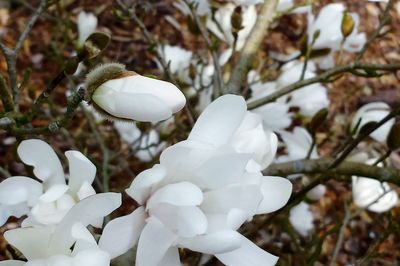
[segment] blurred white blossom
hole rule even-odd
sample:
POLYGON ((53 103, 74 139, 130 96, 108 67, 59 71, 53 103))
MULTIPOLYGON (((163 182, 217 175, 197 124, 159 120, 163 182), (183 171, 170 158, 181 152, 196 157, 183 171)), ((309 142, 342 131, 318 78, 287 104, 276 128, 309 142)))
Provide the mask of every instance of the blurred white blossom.
MULTIPOLYGON (((327 48, 333 51, 338 51, 342 49, 349 52, 357 52, 361 50, 366 41, 366 37, 365 33, 358 33, 359 19, 358 13, 349 13, 355 23, 354 28, 350 35, 345 38, 344 37, 341 30, 343 16, 346 10, 342 3, 334 3, 326 5, 322 8, 316 17, 310 11, 308 15, 308 27, 307 31, 308 39, 308 44, 311 45, 314 50, 327 48), (317 31, 319 31, 318 37, 314 40, 314 37, 317 31)), ((330 53, 326 56, 322 57, 317 61, 320 67, 324 69, 330 68, 334 66, 334 61, 332 53, 330 53)))
POLYGON ((301 202, 301 203, 295 206, 290 210, 289 219, 290 222, 294 228, 299 234, 303 236, 307 236, 314 228, 314 226, 313 222, 314 218, 312 212, 311 212, 309 204, 305 203, 306 202, 301 202))
MULTIPOLYGON (((378 122, 390 113, 391 109, 390 106, 383 102, 373 102, 364 105, 357 111, 352 120, 352 127, 353 131, 357 125, 357 132, 366 124, 370 122, 378 122)), ((376 141, 383 143, 386 143, 386 139, 392 126, 394 125, 396 119, 392 118, 369 135, 376 141)))
MULTIPOLYGON (((189 73, 189 67, 191 62, 192 56, 192 52, 184 49, 178 46, 164 45, 159 47, 159 51, 168 65, 170 72, 178 77, 180 81, 188 83, 190 82, 189 73)), ((163 70, 160 63, 157 61, 160 69, 163 70)))
MULTIPOLYGON (((78 151, 70 151, 64 152, 69 162, 69 176, 65 176, 63 168, 55 152, 46 142, 35 139, 21 141, 17 151, 22 161, 26 164, 34 167, 33 172, 38 179, 43 182, 37 181, 29 177, 19 176, 11 177, 0 183, 0 204, 2 210, 0 223, 3 224, 12 215, 19 216, 27 214, 28 218, 24 220, 23 226, 28 226, 32 224, 40 224, 49 225, 59 223, 65 215, 76 203, 85 198, 96 193, 91 184, 95 178, 96 168, 91 161, 78 151), (68 178, 68 185, 65 183, 68 178)), ((102 225, 97 222, 92 225, 98 226, 102 225)))

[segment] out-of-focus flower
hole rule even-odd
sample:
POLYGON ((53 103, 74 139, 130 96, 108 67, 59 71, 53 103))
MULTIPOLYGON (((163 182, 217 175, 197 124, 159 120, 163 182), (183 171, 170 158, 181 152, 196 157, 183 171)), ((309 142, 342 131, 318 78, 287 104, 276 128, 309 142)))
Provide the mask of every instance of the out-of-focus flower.
MULTIPOLYGON (((244 154, 241 150, 245 148, 240 144, 252 142, 243 139, 259 134, 259 120, 247 114, 245 101, 241 96, 226 95, 219 98, 206 108, 197 121, 187 140, 178 143, 164 150, 160 158, 160 163, 138 175, 127 190, 128 194, 143 206, 141 210, 146 212, 147 219, 138 216, 134 219, 125 219, 120 225, 121 230, 139 224, 144 226, 139 238, 136 259, 136 266, 168 265, 180 265, 178 247, 186 248, 202 253, 216 255, 218 259, 227 265, 246 265, 250 260, 256 265, 274 265, 278 258, 264 251, 236 231, 245 221, 251 219, 255 214, 267 213, 277 210, 286 203, 291 193, 292 185, 288 180, 280 177, 262 176, 261 172, 248 172, 247 167, 249 162, 258 160, 259 148, 251 144, 254 150, 247 146, 244 154)), ((273 136, 266 139, 271 141, 269 152, 274 155, 273 136)))
MULTIPOLYGON (((385 116, 389 114, 391 110, 390 106, 383 102, 372 102, 374 103, 369 103, 363 106, 357 111, 352 120, 352 126, 353 130, 357 125, 357 132, 366 124, 370 122, 378 122, 384 118, 385 116)), ((369 135, 378 142, 385 143, 388 135, 391 128, 395 122, 395 119, 391 119, 376 130, 369 135)))
MULTIPOLYGON (((316 18, 310 11, 308 17, 308 29, 307 33, 308 39, 308 43, 315 50, 327 48, 334 52, 343 49, 350 52, 356 52, 361 50, 366 41, 365 33, 358 33, 359 17, 357 13, 349 13, 354 21, 354 28, 350 35, 345 38, 344 37, 341 30, 343 15, 344 17, 345 8, 342 3, 335 3, 324 6, 321 10, 316 18), (319 32, 318 37, 314 39, 316 32, 319 32)), ((328 55, 320 58, 318 62, 320 67, 326 69, 333 67, 334 63, 332 52, 328 55)))
MULTIPOLYGON (((286 145, 287 151, 288 154, 280 157, 280 161, 292 161, 306 158, 308 152, 311 147, 312 141, 312 136, 308 133, 306 129, 299 127, 294 127, 293 132, 281 131, 279 132, 283 141, 286 145)), ((313 159, 318 158, 317 149, 314 147, 309 158, 313 159)))
POLYGON ((313 215, 309 208, 310 207, 307 203, 303 202, 301 202, 301 203, 297 205, 290 210, 289 220, 292 225, 297 232, 303 236, 307 236, 314 228, 313 221, 314 220, 313 215))
POLYGON ((359 207, 363 208, 367 207, 368 210, 379 213, 388 211, 396 205, 398 201, 398 196, 396 192, 391 188, 387 182, 380 182, 377 180, 369 178, 353 176, 352 185, 354 203, 359 207))
POLYGON ((154 128, 145 133, 142 133, 139 128, 137 128, 136 124, 131 123, 119 122, 115 122, 114 126, 120 135, 123 140, 128 144, 135 153, 135 156, 144 162, 149 162, 153 160, 155 156, 161 152, 165 145, 165 142, 160 142, 159 134, 154 128))
MULTIPOLYGON (((119 235, 120 241, 117 243, 111 234, 121 233, 111 224, 104 229, 105 233, 100 239, 101 244, 98 246, 94 238, 86 227, 94 221, 100 220, 121 205, 121 195, 118 193, 103 193, 91 196, 81 201, 71 208, 59 224, 55 226, 37 226, 14 229, 5 232, 4 236, 8 243, 17 248, 26 258, 28 262, 13 260, 0 262, 0 265, 34 266, 53 265, 59 266, 64 265, 106 266, 110 265, 110 260, 115 257, 116 251, 124 245, 128 236, 123 234, 119 235)), ((124 233, 129 234, 133 229, 124 233)))
MULTIPOLYGON (((229 3, 219 8, 215 13, 214 16, 215 21, 208 15, 206 24, 209 30, 215 34, 218 38, 226 42, 229 46, 233 47, 235 42, 235 38, 232 32, 232 28, 231 17, 235 10, 236 6, 231 3, 229 3)), ((241 29, 237 32, 236 46, 236 50, 240 50, 243 46, 255 23, 257 17, 257 13, 254 5, 250 5, 248 6, 242 6, 241 17, 241 29)))
POLYGON ((78 30, 79 36, 79 45, 83 45, 83 44, 90 35, 96 30, 98 21, 97 17, 92 13, 88 12, 81 11, 78 16, 77 21, 78 30))
MULTIPOLYGON (((287 155, 280 156, 278 159, 279 162, 284 162, 305 159, 311 147, 312 143, 312 138, 306 129, 299 127, 295 127, 293 132, 281 131, 279 132, 284 143, 285 143, 287 150, 287 155)), ((309 199, 313 200, 317 200, 321 199, 324 195, 326 191, 325 185, 319 184, 308 192, 306 195, 309 199)), ((310 159, 318 158, 318 154, 315 147, 311 150, 310 159)), ((291 178, 299 177, 296 175, 291 178)))
MULTIPOLYGON (((76 203, 85 198, 96 193, 91 185, 95 177, 96 172, 96 168, 91 161, 78 151, 67 151, 65 154, 69 163, 69 167, 68 186, 66 183, 66 178, 61 164, 55 152, 46 142, 35 139, 21 141, 17 151, 22 161, 26 164, 34 167, 33 172, 40 182, 28 177, 20 176, 11 177, 0 183, 0 203, 3 209, 2 216, 2 224, 12 215, 20 216, 25 214, 29 217, 23 221, 23 226, 27 226, 33 224, 40 224, 49 225, 59 223, 65 215, 76 203)), ((92 225, 101 226, 98 222, 92 225)))
MULTIPOLYGON (((192 1, 188 1, 195 7, 195 11, 197 15, 202 16, 209 14, 211 12, 210 5, 208 1, 209 0, 190 0, 192 1)), ((181 0, 178 0, 172 4, 184 14, 187 15, 191 14, 190 10, 186 3, 185 2, 181 0)))
POLYGON ((120 64, 112 63, 99 66, 88 75, 85 84, 88 94, 86 97, 89 102, 91 102, 97 111, 111 119, 132 120, 147 122, 156 122, 167 119, 184 107, 186 100, 183 94, 176 86, 171 83, 139 75, 131 71, 126 71, 124 66, 120 64))
MULTIPOLYGON (((396 191, 390 187, 387 182, 381 182, 377 180, 369 178, 353 176, 352 179, 352 186, 353 200, 356 205, 361 208, 366 208, 370 211, 380 213, 385 212, 389 210, 395 206, 398 202, 398 195, 396 191)), ((371 158, 366 161, 367 164, 372 164, 378 159, 374 158, 371 158)), ((381 164, 378 165, 381 166, 381 164)))
MULTIPOLYGON (((161 54, 162 54, 165 61, 168 64, 170 72, 178 77, 180 81, 188 83, 190 82, 189 71, 189 67, 191 62, 192 56, 192 52, 177 46, 164 45, 159 48, 161 54)), ((160 69, 163 70, 161 64, 157 61, 160 69)))

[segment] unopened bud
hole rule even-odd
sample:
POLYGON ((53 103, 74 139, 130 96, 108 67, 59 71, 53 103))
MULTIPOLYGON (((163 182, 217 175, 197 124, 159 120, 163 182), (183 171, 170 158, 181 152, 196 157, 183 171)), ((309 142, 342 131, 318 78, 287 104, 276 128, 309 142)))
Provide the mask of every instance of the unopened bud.
POLYGON ((116 63, 109 63, 96 68, 89 73, 86 79, 85 85, 87 93, 85 98, 99 113, 112 120, 123 120, 128 121, 133 120, 145 122, 157 122, 167 119, 177 112, 182 109, 186 102, 184 95, 176 86, 171 83, 143 76, 131 71, 127 71, 124 65, 116 63))
POLYGON ((400 123, 398 123, 393 125, 388 135, 387 140, 387 145, 389 149, 393 151, 399 149, 400 147, 400 123))
POLYGON ((352 33, 355 26, 355 23, 353 18, 348 12, 344 12, 342 19, 341 26, 341 31, 343 35, 345 38, 349 36, 352 33))
POLYGON ((111 39, 110 35, 107 34, 102 32, 95 32, 90 35, 86 40, 83 45, 83 49, 81 55, 80 53, 79 58, 82 60, 86 59, 90 59, 98 56, 108 45, 111 39))

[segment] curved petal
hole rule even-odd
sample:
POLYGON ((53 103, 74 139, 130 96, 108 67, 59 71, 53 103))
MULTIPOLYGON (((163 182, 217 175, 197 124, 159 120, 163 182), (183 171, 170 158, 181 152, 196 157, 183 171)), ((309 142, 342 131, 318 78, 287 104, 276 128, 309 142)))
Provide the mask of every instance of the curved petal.
POLYGON ((140 204, 143 205, 150 195, 151 191, 151 188, 165 178, 167 173, 166 168, 161 165, 154 165, 153 168, 145 170, 138 175, 133 181, 130 187, 126 189, 126 193, 140 204))
POLYGON ((20 228, 9 230, 4 233, 4 236, 8 243, 12 245, 18 249, 28 260, 42 258, 47 256, 47 250, 51 236, 52 232, 52 227, 40 227, 38 226, 36 227, 20 228))
POLYGON ((239 209, 232 209, 227 213, 229 214, 208 214, 207 217, 208 224, 207 228, 207 232, 210 233, 226 229, 238 230, 241 225, 248 219, 248 214, 246 211, 239 209))
POLYGON ((88 182, 86 183, 92 184, 96 174, 96 168, 94 164, 86 157, 80 152, 71 150, 64 152, 67 158, 69 163, 69 178, 68 185, 72 191, 77 192, 80 188, 83 182, 88 182))
POLYGON ((203 164, 193 173, 197 176, 193 181, 201 188, 212 189, 219 188, 229 184, 236 183, 239 181, 245 170, 248 162, 251 158, 251 154, 242 154, 235 153, 231 154, 225 154, 212 157, 203 164))
POLYGON ((146 209, 150 209, 161 203, 167 203, 178 206, 191 206, 200 205, 203 200, 203 194, 201 190, 193 184, 189 182, 181 182, 167 185, 161 188, 154 193, 149 199, 146 206, 146 209))
POLYGON ((136 259, 136 266, 158 266, 175 241, 177 236, 171 232, 160 223, 156 218, 150 217, 140 236, 138 244, 136 259))
POLYGON ((136 244, 139 238, 141 232, 145 225, 145 219, 146 215, 143 207, 138 207, 135 211, 128 215, 117 218, 112 220, 105 226, 101 237, 99 241, 99 247, 103 250, 107 251, 110 255, 112 259, 127 252, 131 248, 136 244))
POLYGON ((170 247, 158 265, 167 266, 180 266, 182 265, 180 261, 179 252, 178 248, 176 247, 170 247))
POLYGON ((198 119, 191 132, 188 138, 188 140, 198 141, 212 144, 217 147, 227 143, 241 123, 246 113, 247 108, 245 100, 241 96, 229 95, 225 95, 218 98, 205 109, 198 119))
MULTIPOLYGON (((181 246, 189 249, 195 251, 208 254, 215 254, 228 252, 236 249, 240 247, 241 243, 241 236, 238 232, 231 230, 222 230, 216 232, 191 238, 182 238, 178 239, 178 242, 181 246)), ((241 265, 246 265, 245 263, 241 265)))
POLYGON ((301 202, 301 203, 293 207, 290 211, 289 220, 292 225, 297 232, 303 236, 307 236, 310 231, 314 228, 313 220, 314 220, 312 212, 309 210, 309 206, 306 202, 301 202))
POLYGON ((81 200, 90 196, 96 194, 96 192, 92 186, 87 182, 83 182, 81 186, 77 192, 76 191, 76 196, 77 196, 79 200, 81 200))
POLYGON ((258 214, 269 213, 277 210, 284 206, 290 198, 292 191, 292 183, 288 180, 284 178, 280 177, 272 176, 264 176, 261 180, 261 191, 263 195, 263 199, 260 204, 258 210, 258 214))
POLYGON ((27 262, 22 261, 12 260, 8 260, 6 261, 2 261, 0 262, 0 266, 22 266, 27 262))
POLYGON ((34 167, 33 171, 36 177, 50 185, 60 183, 64 184, 65 182, 64 172, 61 164, 56 154, 49 144, 43 141, 38 139, 23 140, 18 147, 17 152, 22 161, 26 164, 34 167))
POLYGON ((150 215, 155 217, 167 227, 167 228, 181 237, 192 237, 196 235, 203 234, 207 231, 207 219, 203 212, 198 207, 190 206, 176 206, 168 204, 158 204, 157 207, 150 209, 150 215))
POLYGON ((90 249, 88 250, 84 250, 78 253, 73 259, 73 265, 98 266, 109 266, 110 264, 110 255, 104 251, 103 251, 99 249, 90 249))
POLYGON ((42 184, 35 180, 31 178, 22 176, 14 176, 4 180, 4 181, 0 183, 0 204, 11 205, 17 204, 23 202, 27 202, 28 206, 33 206, 37 201, 39 197, 42 193, 43 187, 42 189, 42 184))
POLYGON ((70 187, 64 184, 56 184, 52 186, 44 193, 44 194, 39 197, 40 201, 43 202, 48 203, 56 201, 58 199, 68 191, 69 188, 70 187))
POLYGON ((97 245, 96 241, 93 236, 87 228, 87 227, 82 224, 78 222, 73 225, 71 229, 71 234, 74 239, 78 240, 82 240, 86 242, 97 245))
POLYGON ((71 228, 75 223, 79 222, 86 226, 88 225, 97 219, 106 216, 121 205, 121 194, 117 193, 100 193, 102 194, 97 194, 84 199, 76 204, 64 217, 60 224, 56 228, 49 246, 50 253, 58 253, 58 251, 68 249, 73 244, 74 240, 71 234, 71 228))
POLYGON ((265 251, 259 247, 243 236, 241 236, 241 243, 240 248, 234 250, 230 252, 223 253, 215 255, 218 259, 226 265, 233 266, 244 266, 242 265, 251 266, 266 266, 275 265, 279 258, 265 251))
POLYGON ((260 189, 258 185, 234 185, 236 186, 225 187, 220 189, 214 190, 204 193, 204 200, 200 207, 204 211, 207 213, 228 213, 232 209, 240 209, 246 211, 250 217, 249 218, 255 214, 262 199, 262 195, 260 189))

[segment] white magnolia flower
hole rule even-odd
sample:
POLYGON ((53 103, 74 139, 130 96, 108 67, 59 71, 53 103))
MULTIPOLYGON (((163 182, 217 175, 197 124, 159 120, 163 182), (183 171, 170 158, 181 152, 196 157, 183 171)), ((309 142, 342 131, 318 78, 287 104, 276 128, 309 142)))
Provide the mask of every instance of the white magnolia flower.
MULTIPOLYGON (((344 16, 345 8, 342 3, 335 3, 324 6, 321 10, 316 18, 310 11, 308 17, 308 28, 307 32, 308 36, 308 43, 312 44, 314 34, 318 31, 320 32, 318 37, 312 45, 313 49, 319 49, 328 48, 332 51, 338 51, 342 48, 347 51, 352 52, 356 52, 361 50, 366 41, 366 37, 364 33, 358 33, 359 18, 358 14, 353 13, 349 13, 352 17, 355 24, 352 33, 344 39, 341 29, 343 14, 344 16)), ((319 66, 325 70, 334 66, 334 61, 331 52, 329 55, 320 59, 319 66)))
MULTIPOLYGON (((352 120, 352 126, 353 130, 358 124, 357 132, 366 124, 370 122, 378 122, 390 113, 391 109, 390 106, 383 102, 373 102, 364 105, 357 111, 352 120)), ((395 122, 394 118, 388 121, 376 130, 369 135, 378 142, 385 143, 391 128, 395 122)))
MULTIPOLYGON (((233 47, 235 39, 232 33, 231 17, 236 7, 233 3, 229 3, 217 9, 214 15, 215 23, 211 16, 208 16, 206 24, 208 29, 212 32, 220 39, 226 42, 229 46, 233 47)), ((257 16, 257 12, 254 5, 248 6, 242 6, 242 28, 243 29, 239 30, 236 42, 236 50, 240 50, 242 48, 256 21, 257 16)))
MULTIPOLYGON (((85 198, 96 193, 91 185, 95 177, 96 172, 96 168, 91 161, 78 151, 67 151, 65 154, 69 163, 69 167, 68 186, 66 183, 66 177, 62 165, 53 149, 48 144, 43 141, 35 139, 21 141, 17 151, 22 161, 26 164, 34 167, 33 172, 38 179, 43 182, 37 181, 29 177, 19 176, 11 177, 0 183, 0 200, 2 224, 12 215, 19 216, 27 214, 28 218, 24 220, 23 225, 38 224, 50 225, 59 223, 65 215, 76 203, 85 198)), ((96 222, 94 225, 99 226, 96 222)))
POLYGON ((174 85, 168 82, 139 75, 133 72, 126 71, 123 65, 113 63, 100 66, 92 71, 87 77, 85 84, 90 95, 90 100, 93 101, 93 105, 98 111, 107 116, 124 120, 133 120, 147 122, 158 122, 169 118, 184 107, 186 100, 182 92, 174 85), (104 83, 98 82, 104 80, 106 75, 111 75, 104 83))
MULTIPOLYGON (((294 127, 293 132, 281 131, 279 133, 284 143, 285 143, 287 150, 287 155, 280 156, 280 161, 292 161, 306 158, 308 152, 311 147, 312 142, 312 138, 306 129, 299 127, 294 127)), ((314 147, 309 158, 313 159, 318 158, 317 149, 314 147)))
POLYGON ((154 129, 149 130, 149 132, 143 133, 140 130, 134 123, 116 122, 115 121, 114 126, 120 135, 123 140, 128 144, 135 153, 135 156, 144 162, 149 162, 153 160, 155 156, 161 152, 165 145, 165 142, 160 142, 159 133, 154 129))
MULTIPOLYGON (((104 193, 91 196, 81 201, 71 208, 60 223, 55 226, 37 226, 14 229, 5 232, 4 236, 8 243, 14 246, 25 256, 28 261, 9 260, 0 262, 0 266, 42 266, 46 265, 59 266, 106 266, 110 265, 110 261, 126 243, 129 239, 116 228, 115 224, 119 222, 114 220, 105 227, 101 238, 98 245, 93 237, 86 227, 94 221, 100 220, 121 205, 121 195, 118 193, 104 193)), ((123 233, 129 234, 134 228, 123 233)))
POLYGON ((292 225, 297 232, 303 236, 307 236, 314 228, 313 221, 314 220, 313 213, 311 212, 308 204, 304 202, 301 202, 301 203, 297 205, 290 210, 289 220, 292 225))
POLYGON ((77 21, 78 30, 79 36, 79 44, 82 45, 91 34, 94 33, 97 27, 98 20, 96 16, 92 13, 87 13, 83 11, 81 11, 78 16, 77 21))
MULTIPOLYGON (((306 129, 299 127, 295 127, 293 131, 294 132, 280 131, 281 137, 286 146, 288 155, 279 156, 278 161, 281 162, 294 161, 296 160, 305 159, 307 155, 312 144, 312 138, 306 129)), ((325 195, 326 189, 326 185, 319 184, 309 191, 308 191, 306 195, 308 199, 315 200, 319 200, 325 195)), ((315 159, 319 157, 316 148, 314 147, 310 155, 310 159, 315 159)), ((291 177, 294 178, 299 176, 297 174, 291 177)))
MULTIPOLYGON (((126 228, 142 225, 143 231, 138 230, 136 235, 131 234, 133 240, 139 237, 136 260, 136 266, 171 265, 180 265, 178 249, 180 247, 215 256, 226 265, 248 265, 249 260, 255 265, 274 265, 278 258, 261 249, 236 231, 243 223, 257 214, 273 212, 286 204, 291 192, 292 186, 288 180, 280 177, 262 176, 261 172, 249 172, 245 169, 253 157, 257 159, 258 147, 253 151, 246 148, 246 153, 239 152, 243 147, 239 144, 247 142, 243 138, 255 136, 259 124, 250 117, 246 123, 246 103, 241 96, 225 95, 213 102, 200 116, 187 140, 178 143, 164 150, 160 158, 160 163, 138 175, 127 190, 128 194, 143 206, 130 215, 134 215, 137 212, 144 213, 143 217, 137 214, 135 219, 127 220, 123 216, 120 224, 121 232, 126 228)), ((272 146, 268 152, 276 153, 272 146)), ((131 245, 137 243, 132 240, 131 245)))
MULTIPOLYGON (((369 178, 363 177, 352 176, 352 186, 353 200, 356 205, 361 208, 366 208, 371 211, 379 213, 388 211, 395 206, 398 202, 398 195, 396 191, 390 187, 387 182, 381 182, 377 180, 369 178)), ((378 159, 374 158, 366 161, 367 164, 372 164, 378 159)))
MULTIPOLYGON (((163 56, 166 63, 168 64, 170 72, 175 75, 183 82, 190 83, 189 72, 189 67, 191 62, 192 56, 192 52, 177 46, 164 45, 159 47, 159 51, 163 56)), ((158 61, 159 69, 162 69, 161 65, 158 61)))

